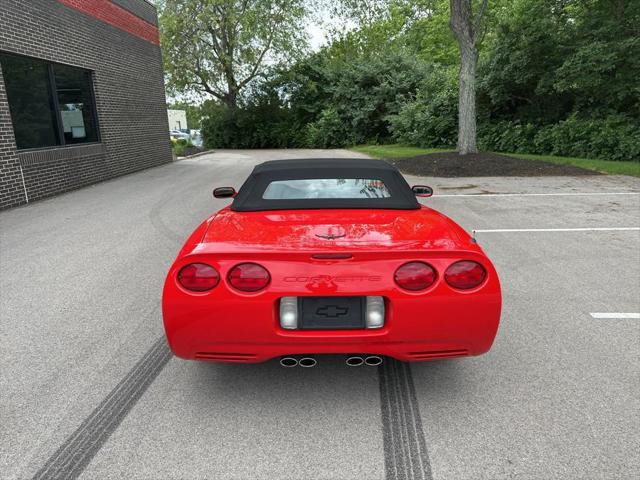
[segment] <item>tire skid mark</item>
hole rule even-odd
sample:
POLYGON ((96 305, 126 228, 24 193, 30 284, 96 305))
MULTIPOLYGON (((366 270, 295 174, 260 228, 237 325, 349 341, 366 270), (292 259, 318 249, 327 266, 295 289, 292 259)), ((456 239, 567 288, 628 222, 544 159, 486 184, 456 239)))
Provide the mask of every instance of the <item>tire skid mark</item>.
POLYGON ((386 480, 432 480, 432 474, 414 385, 409 364, 388 358, 378 369, 380 390, 385 466, 386 480))
POLYGON ((166 343, 165 336, 161 336, 138 362, 98 406, 66 440, 34 476, 33 480, 50 479, 77 479, 83 471, 113 432, 119 425, 168 362, 172 355, 166 343))
MULTIPOLYGON (((186 183, 184 180, 190 173, 188 169, 183 171, 181 176, 175 178, 175 185, 180 185, 182 187, 173 189, 169 194, 162 196, 158 202, 156 202, 150 210, 148 216, 153 227, 172 244, 181 246, 187 238, 189 232, 181 233, 177 231, 163 219, 161 214, 167 205, 176 202, 176 198, 182 198, 192 196, 194 192, 201 192, 206 190, 204 184, 209 182, 208 178, 203 174, 186 183)), ((224 177, 236 164, 220 166, 216 169, 216 175, 224 177)))

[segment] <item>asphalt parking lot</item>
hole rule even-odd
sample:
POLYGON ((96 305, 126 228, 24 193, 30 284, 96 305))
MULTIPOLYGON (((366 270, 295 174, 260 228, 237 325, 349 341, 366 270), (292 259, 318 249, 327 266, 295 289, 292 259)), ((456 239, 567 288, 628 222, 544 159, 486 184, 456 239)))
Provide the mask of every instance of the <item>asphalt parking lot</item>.
POLYGON ((346 151, 223 151, 144 171, 0 214, 0 478, 165 479, 607 479, 638 478, 640 468, 640 318, 593 318, 592 313, 640 313, 640 180, 629 177, 605 176, 520 178, 408 179, 433 186, 437 196, 423 201, 453 218, 468 230, 478 230, 477 239, 494 262, 501 277, 504 300, 502 322, 494 347, 486 356, 405 366, 390 361, 383 367, 346 367, 340 359, 326 359, 313 369, 284 369, 274 362, 254 366, 194 363, 171 358, 164 343, 159 303, 165 275, 182 242, 200 221, 226 202, 211 197, 213 186, 239 186, 256 162, 276 158, 359 156, 346 151))

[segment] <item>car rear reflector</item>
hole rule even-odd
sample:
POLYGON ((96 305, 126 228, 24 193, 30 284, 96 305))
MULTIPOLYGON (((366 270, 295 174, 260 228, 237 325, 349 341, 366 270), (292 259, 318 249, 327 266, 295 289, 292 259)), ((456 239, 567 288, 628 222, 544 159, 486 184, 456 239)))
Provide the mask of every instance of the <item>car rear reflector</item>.
POLYGON ((270 274, 265 268, 260 265, 253 263, 244 263, 235 266, 228 274, 228 281, 236 289, 246 292, 256 292, 266 287, 270 281, 270 274))
POLYGON ((180 285, 189 291, 202 292, 207 291, 212 289, 218 285, 220 278, 218 272, 212 267, 206 264, 200 263, 194 263, 185 266, 180 270, 177 277, 180 285))
POLYGON ((465 260, 454 263, 448 267, 445 273, 445 279, 448 284, 454 288, 463 290, 475 288, 476 287, 483 283, 486 277, 486 270, 482 265, 474 261, 469 261, 465 260))
POLYGON ((426 289, 432 285, 436 279, 436 270, 428 264, 421 262, 410 262, 403 265, 396 270, 394 277, 394 279, 397 285, 404 289, 412 291, 418 291, 426 289))

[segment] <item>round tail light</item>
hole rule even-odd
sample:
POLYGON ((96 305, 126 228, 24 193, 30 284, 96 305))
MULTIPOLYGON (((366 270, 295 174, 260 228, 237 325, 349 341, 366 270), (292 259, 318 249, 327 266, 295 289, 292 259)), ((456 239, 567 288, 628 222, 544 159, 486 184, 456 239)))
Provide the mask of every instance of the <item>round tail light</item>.
POLYGON ((270 281, 270 274, 265 268, 260 265, 253 263, 244 263, 235 266, 228 274, 228 281, 236 289, 246 292, 256 292, 266 287, 270 281))
POLYGON ((220 278, 216 269, 206 264, 200 263, 194 263, 185 266, 178 272, 178 281, 181 286, 190 291, 201 292, 207 291, 212 289, 218 285, 220 278))
POLYGON ((418 291, 426 289, 432 285, 436 279, 436 272, 434 268, 427 264, 422 262, 410 262, 403 265, 396 270, 394 277, 394 279, 397 285, 404 289, 412 291, 418 291))
POLYGON ((474 261, 465 261, 467 260, 454 263, 448 267, 445 273, 445 279, 448 284, 454 288, 463 290, 475 288, 476 287, 483 283, 486 277, 486 270, 482 265, 474 261))

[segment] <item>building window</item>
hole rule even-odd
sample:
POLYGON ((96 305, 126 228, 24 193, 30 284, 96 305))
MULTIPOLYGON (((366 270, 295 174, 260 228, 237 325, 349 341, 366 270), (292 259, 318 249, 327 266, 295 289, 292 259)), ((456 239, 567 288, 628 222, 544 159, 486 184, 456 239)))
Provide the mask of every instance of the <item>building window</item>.
POLYGON ((91 71, 10 54, 0 54, 0 59, 16 141, 18 149, 42 148, 92 142, 98 142, 98 137, 95 104, 93 96, 91 71))

